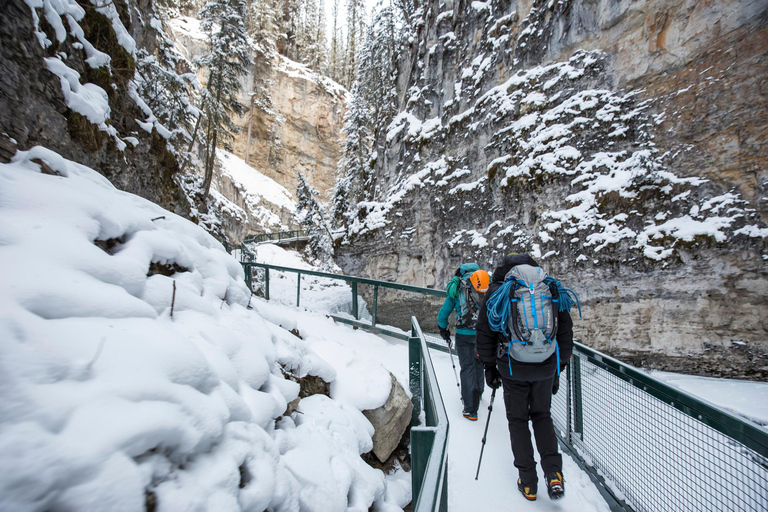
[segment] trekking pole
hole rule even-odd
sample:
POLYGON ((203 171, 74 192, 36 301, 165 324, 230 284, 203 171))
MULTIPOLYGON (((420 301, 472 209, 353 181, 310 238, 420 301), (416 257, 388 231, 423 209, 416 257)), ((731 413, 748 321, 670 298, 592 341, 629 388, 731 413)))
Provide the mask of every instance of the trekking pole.
MULTIPOLYGON (((453 369, 457 384, 457 386, 460 391, 460 384, 453 357, 451 345, 450 341, 447 342, 448 347, 448 351, 450 356, 453 369)), ((460 398, 461 396, 461 391, 460 393, 460 398)), ((461 398, 462 402, 463 404, 463 398, 462 400, 461 398)))
POLYGON ((479 459, 477 469, 475 480, 478 480, 479 472, 486 440, 487 433, 490 421, 491 413, 493 409, 493 403, 495 396, 496 390, 499 388, 493 388, 491 396, 490 403, 488 409, 488 416, 482 440, 482 445, 479 459))

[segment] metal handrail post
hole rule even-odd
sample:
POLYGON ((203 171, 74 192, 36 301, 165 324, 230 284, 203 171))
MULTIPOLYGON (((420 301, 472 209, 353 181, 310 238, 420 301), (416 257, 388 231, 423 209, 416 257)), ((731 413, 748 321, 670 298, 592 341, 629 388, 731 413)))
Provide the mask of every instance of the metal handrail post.
POLYGON ((356 320, 359 320, 358 294, 357 287, 357 282, 353 281, 351 286, 352 290, 352 303, 353 315, 356 320))
POLYGON ((297 272, 297 287, 296 306, 299 307, 300 305, 300 298, 301 276, 301 272, 297 272))
POLYGON ((412 334, 409 340, 409 385, 411 393, 413 406, 412 415, 411 426, 415 426, 419 424, 419 420, 421 411, 422 391, 421 380, 422 376, 421 369, 421 350, 420 339, 412 334))
POLYGON ((378 285, 374 285, 373 305, 372 308, 372 325, 375 326, 377 322, 377 309, 378 289, 378 285))
POLYGON ((572 405, 574 409, 574 424, 573 429, 574 433, 579 434, 582 442, 584 438, 583 430, 582 388, 581 377, 581 364, 580 357, 574 357, 574 364, 573 373, 574 387, 573 401, 572 405))
POLYGON ((571 368, 571 364, 566 366, 567 393, 566 398, 567 427, 567 443, 572 446, 572 389, 571 368))
POLYGON ((270 287, 269 272, 269 268, 265 268, 265 299, 268 300, 270 299, 269 289, 270 287))

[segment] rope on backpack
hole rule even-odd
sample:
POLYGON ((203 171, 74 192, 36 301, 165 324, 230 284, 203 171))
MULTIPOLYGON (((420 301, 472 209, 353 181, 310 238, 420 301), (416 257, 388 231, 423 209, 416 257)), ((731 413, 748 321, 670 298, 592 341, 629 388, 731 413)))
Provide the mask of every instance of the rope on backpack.
POLYGON ((507 324, 511 310, 511 291, 515 284, 514 278, 509 278, 487 299, 486 304, 488 319, 490 328, 496 332, 500 332, 510 339, 510 334, 508 330, 507 324))
POLYGON ((559 295, 559 311, 565 311, 569 312, 575 303, 578 309, 580 318, 582 317, 579 300, 575 292, 562 286, 560 282, 548 275, 543 281, 547 284, 554 283, 557 288, 559 295))

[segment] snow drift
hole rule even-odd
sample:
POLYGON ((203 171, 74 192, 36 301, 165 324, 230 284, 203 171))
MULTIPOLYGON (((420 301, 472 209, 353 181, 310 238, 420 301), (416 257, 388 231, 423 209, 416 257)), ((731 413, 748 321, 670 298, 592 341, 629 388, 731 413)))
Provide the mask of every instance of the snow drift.
POLYGON ((299 338, 248 308, 250 296, 239 265, 205 230, 141 198, 115 189, 105 178, 42 147, 17 153, 12 162, 0 166, 0 385, 0 510, 58 510, 141 511, 152 505, 158 510, 327 510, 398 510, 409 501, 400 490, 392 499, 383 473, 366 465, 359 456, 371 449, 372 427, 357 407, 318 394, 301 400, 298 414, 283 416, 288 402, 298 397, 299 385, 285 378, 285 371, 298 376, 315 375, 334 382, 337 371, 299 338))

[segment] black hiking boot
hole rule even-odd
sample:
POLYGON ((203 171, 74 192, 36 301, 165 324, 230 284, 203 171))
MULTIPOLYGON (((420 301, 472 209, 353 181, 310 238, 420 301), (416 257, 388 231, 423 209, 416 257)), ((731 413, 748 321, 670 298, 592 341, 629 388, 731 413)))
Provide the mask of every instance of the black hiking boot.
POLYGON ((564 479, 561 472, 553 472, 546 475, 546 479, 548 494, 550 499, 555 500, 562 498, 564 495, 564 479))
POLYGON ((537 497, 537 483, 529 484, 523 484, 520 478, 517 482, 518 489, 525 498, 530 501, 535 501, 537 497))

